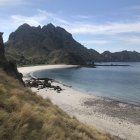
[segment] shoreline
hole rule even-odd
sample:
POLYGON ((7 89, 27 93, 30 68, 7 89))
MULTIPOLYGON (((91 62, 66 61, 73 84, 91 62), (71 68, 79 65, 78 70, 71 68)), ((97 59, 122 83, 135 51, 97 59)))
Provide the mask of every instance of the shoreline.
MULTIPOLYGON (((126 103, 116 101, 112 99, 101 97, 96 96, 85 93, 74 89, 68 86, 63 83, 55 82, 54 80, 53 85, 57 85, 61 87, 63 90, 59 93, 53 90, 47 88, 38 90, 37 88, 30 88, 39 95, 40 95, 44 98, 49 98, 53 103, 57 105, 71 116, 74 116, 79 120, 91 126, 95 126, 96 128, 104 130, 115 136, 117 136, 124 139, 131 140, 139 140, 140 138, 140 107, 126 103)), ((45 66, 38 66, 18 68, 18 69, 25 77, 23 78, 28 78, 28 74, 35 71, 39 70, 48 69, 59 68, 74 67, 76 66, 70 65, 47 65, 45 66)))

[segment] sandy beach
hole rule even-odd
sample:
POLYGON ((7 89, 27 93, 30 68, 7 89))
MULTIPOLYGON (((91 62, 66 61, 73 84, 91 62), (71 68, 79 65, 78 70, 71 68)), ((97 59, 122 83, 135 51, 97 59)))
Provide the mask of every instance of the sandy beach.
MULTIPOLYGON (((118 136, 123 139, 130 140, 140 140, 140 107, 135 105, 128 104, 117 101, 111 99, 90 95, 86 93, 82 92, 76 90, 71 87, 64 85, 65 83, 54 82, 51 84, 60 86, 63 90, 59 93, 51 89, 46 88, 38 90, 37 88, 33 88, 31 89, 39 95, 40 95, 44 98, 49 98, 53 103, 57 105, 63 110, 69 114, 69 115, 74 116, 79 120, 87 124, 106 131, 113 135, 118 136)), ((24 77, 23 79, 25 80, 29 78, 28 74, 33 72, 35 71, 47 69, 64 68, 76 67, 77 66, 69 65, 44 65, 40 66, 22 67, 18 68, 18 71, 22 73, 24 77)))

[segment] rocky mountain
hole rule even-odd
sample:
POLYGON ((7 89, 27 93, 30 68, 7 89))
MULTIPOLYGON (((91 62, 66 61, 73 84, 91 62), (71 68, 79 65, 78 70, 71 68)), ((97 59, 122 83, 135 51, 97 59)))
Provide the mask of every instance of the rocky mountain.
POLYGON ((0 68, 2 69, 8 74, 19 80, 22 84, 23 83, 22 78, 22 74, 20 74, 17 70, 16 63, 13 61, 8 61, 6 60, 4 47, 3 38, 2 37, 3 33, 0 32, 0 68))
POLYGON ((19 65, 41 64, 46 64, 44 63, 53 64, 59 63, 72 64, 80 64, 80 65, 89 63, 95 61, 99 62, 101 61, 105 62, 112 61, 140 61, 140 53, 134 52, 130 52, 126 51, 114 53, 107 51, 101 54, 96 51, 92 49, 88 49, 76 41, 74 39, 70 33, 69 33, 64 29, 60 27, 56 27, 52 24, 51 23, 41 28, 40 26, 36 27, 33 27, 27 24, 24 24, 19 27, 16 31, 10 34, 8 41, 5 45, 6 45, 6 54, 7 58, 11 60, 12 59, 16 60, 19 65))
POLYGON ((18 63, 25 64, 33 64, 38 63, 36 64, 43 63, 56 63, 77 64, 85 64, 87 60, 88 61, 92 60, 92 57, 90 57, 88 49, 83 46, 79 43, 73 39, 72 35, 69 33, 64 29, 60 27, 55 27, 54 25, 50 24, 47 25, 41 28, 40 26, 38 27, 32 27, 27 24, 23 24, 23 25, 19 27, 16 31, 10 34, 8 42, 6 44, 6 50, 8 58, 12 58, 17 59, 18 63))

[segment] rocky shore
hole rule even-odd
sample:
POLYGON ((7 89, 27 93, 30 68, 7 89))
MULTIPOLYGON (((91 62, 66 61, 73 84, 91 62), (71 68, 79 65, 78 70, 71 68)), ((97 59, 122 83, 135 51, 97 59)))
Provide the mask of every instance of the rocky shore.
POLYGON ((30 79, 26 80, 24 80, 26 86, 31 88, 34 87, 38 89, 38 90, 46 88, 50 88, 56 90, 58 93, 63 90, 61 88, 60 86, 55 86, 51 84, 54 80, 53 79, 45 78, 35 78, 31 77, 30 79))

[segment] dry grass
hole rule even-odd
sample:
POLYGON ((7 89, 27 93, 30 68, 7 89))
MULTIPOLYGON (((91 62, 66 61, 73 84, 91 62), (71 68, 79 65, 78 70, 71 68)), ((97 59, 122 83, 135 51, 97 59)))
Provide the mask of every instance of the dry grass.
POLYGON ((88 127, 81 123, 75 118, 70 117, 64 112, 50 102, 50 100, 45 100, 41 97, 32 92, 28 89, 23 87, 19 82, 12 78, 8 76, 1 70, 0 71, 0 140, 109 140, 113 139, 110 135, 103 132, 97 131, 96 129, 88 127))

